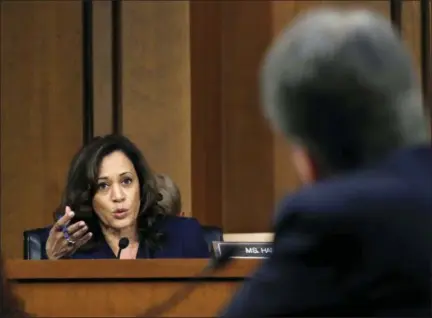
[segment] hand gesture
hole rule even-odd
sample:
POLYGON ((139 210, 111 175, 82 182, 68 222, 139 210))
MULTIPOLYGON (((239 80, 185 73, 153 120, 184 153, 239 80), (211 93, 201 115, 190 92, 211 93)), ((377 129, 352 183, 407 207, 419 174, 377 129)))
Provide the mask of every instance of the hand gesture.
POLYGON ((74 216, 74 212, 68 207, 65 208, 65 213, 53 226, 50 231, 48 239, 46 243, 46 252, 48 259, 53 260, 71 256, 79 248, 90 240, 92 236, 92 233, 88 232, 88 227, 83 221, 75 223, 69 226, 68 225, 74 216))

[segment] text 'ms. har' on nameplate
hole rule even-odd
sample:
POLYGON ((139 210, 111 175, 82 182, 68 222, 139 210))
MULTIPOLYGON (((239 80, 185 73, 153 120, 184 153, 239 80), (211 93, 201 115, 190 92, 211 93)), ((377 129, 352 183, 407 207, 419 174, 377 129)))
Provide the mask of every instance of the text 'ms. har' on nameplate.
POLYGON ((270 257, 272 250, 272 242, 227 242, 213 241, 213 249, 215 256, 220 257, 224 252, 233 248, 235 249, 233 253, 231 258, 236 259, 264 259, 270 257))

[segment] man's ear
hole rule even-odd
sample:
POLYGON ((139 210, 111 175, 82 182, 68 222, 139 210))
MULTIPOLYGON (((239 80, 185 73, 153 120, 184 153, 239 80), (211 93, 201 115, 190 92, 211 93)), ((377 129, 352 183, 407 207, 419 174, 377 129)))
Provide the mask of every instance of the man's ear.
POLYGON ((307 149, 301 146, 297 145, 291 145, 292 153, 292 159, 300 180, 305 185, 313 183, 317 180, 317 173, 316 168, 312 159, 307 149))

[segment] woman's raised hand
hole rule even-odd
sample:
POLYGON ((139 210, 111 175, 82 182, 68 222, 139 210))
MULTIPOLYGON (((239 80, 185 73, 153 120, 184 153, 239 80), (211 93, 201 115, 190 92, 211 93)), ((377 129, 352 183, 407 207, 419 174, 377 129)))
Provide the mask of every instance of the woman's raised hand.
POLYGON ((88 232, 88 226, 82 221, 73 224, 69 226, 68 225, 74 216, 74 212, 68 207, 65 208, 65 213, 53 226, 50 231, 48 239, 46 243, 46 252, 48 259, 53 260, 71 256, 79 248, 90 240, 92 236, 92 233, 88 232))

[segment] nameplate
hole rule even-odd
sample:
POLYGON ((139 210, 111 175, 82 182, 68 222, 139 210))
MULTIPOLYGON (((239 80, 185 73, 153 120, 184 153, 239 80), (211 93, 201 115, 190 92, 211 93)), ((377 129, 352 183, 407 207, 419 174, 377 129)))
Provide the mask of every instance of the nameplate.
POLYGON ((219 257, 227 251, 234 247, 235 249, 231 258, 238 259, 264 259, 269 257, 272 253, 272 242, 219 242, 215 241, 213 244, 213 249, 216 256, 219 257))

